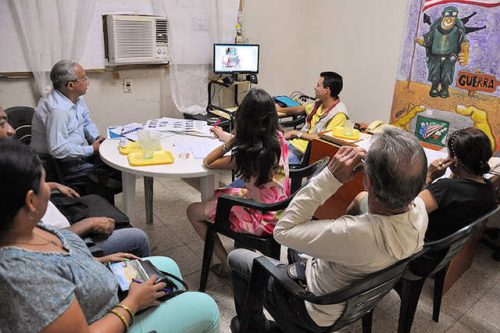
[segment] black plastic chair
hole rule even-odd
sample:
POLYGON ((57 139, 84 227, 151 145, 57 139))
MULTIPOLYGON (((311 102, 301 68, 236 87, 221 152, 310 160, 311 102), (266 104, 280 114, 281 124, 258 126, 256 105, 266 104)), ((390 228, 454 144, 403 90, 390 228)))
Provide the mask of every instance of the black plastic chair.
POLYGON ((500 205, 492 210, 481 216, 465 227, 446 237, 437 241, 429 242, 424 245, 426 252, 423 256, 410 263, 409 269, 395 288, 401 299, 401 303, 398 327, 398 333, 406 332, 410 332, 415 313, 420 295, 425 281, 428 276, 434 275, 435 279, 433 303, 433 320, 438 323, 442 300, 444 281, 451 260, 481 228, 488 218, 500 210, 500 205))
MULTIPOLYGON (((12 107, 5 110, 5 111, 8 116, 8 120, 10 124, 16 131, 15 137, 20 141, 27 145, 30 145, 32 133, 31 129, 31 125, 34 113, 34 109, 31 107, 17 106, 19 107, 12 107)), ((53 157, 48 154, 39 154, 46 171, 46 181, 55 181, 64 184, 62 174, 57 164, 57 162, 53 157)))
POLYGON ((16 107, 11 107, 6 109, 5 112, 7 114, 9 123, 16 131, 15 137, 22 142, 29 145, 31 140, 31 124, 34 113, 34 109, 32 107, 18 106, 16 107))
POLYGON ((311 153, 312 145, 310 141, 307 146, 306 150, 303 155, 301 160, 300 164, 289 164, 290 169, 300 169, 305 167, 310 164, 309 163, 311 153))
POLYGON ((306 119, 306 115, 292 115, 294 116, 280 118, 279 123, 283 128, 287 128, 300 129, 305 123, 306 119), (292 118, 290 119, 287 118, 292 118))
POLYGON ((489 227, 487 228, 486 228, 483 234, 481 241, 481 243, 485 245, 493 250, 492 257, 495 261, 500 261, 500 243, 498 242, 500 239, 500 228, 493 227, 489 227))
POLYGON ((214 224, 209 223, 205 241, 199 291, 205 291, 208 278, 210 262, 212 258, 215 239, 218 233, 222 234, 230 238, 234 239, 236 247, 241 247, 258 250, 262 253, 273 258, 279 259, 281 246, 274 239, 272 235, 264 236, 259 236, 235 232, 231 230, 229 220, 230 212, 233 206, 240 206, 258 210, 263 212, 278 211, 286 208, 289 204, 296 192, 301 188, 304 178, 311 178, 322 170, 328 164, 329 158, 325 157, 311 165, 300 169, 290 170, 291 186, 291 196, 286 199, 276 203, 270 204, 265 204, 242 198, 226 195, 222 195, 218 200, 214 224))
MULTIPOLYGON (((277 284, 285 290, 290 297, 299 301, 305 301, 320 305, 346 304, 344 311, 331 327, 325 327, 324 332, 334 332, 362 318, 363 333, 371 333, 373 310, 379 300, 389 292, 404 274, 410 261, 421 255, 423 251, 417 253, 382 270, 372 273, 348 286, 339 290, 323 295, 316 295, 306 290, 287 276, 287 265, 281 264, 277 266, 265 257, 261 257, 254 259, 250 284, 246 302, 246 307, 243 313, 249 313, 248 309, 253 307, 257 299, 263 300, 266 283, 271 275, 277 284)), ((244 315, 240 323, 240 333, 248 333, 248 319, 244 315)), ((266 308, 273 318, 280 318, 280 309, 266 308)), ((299 327, 289 323, 299 331, 299 327)))

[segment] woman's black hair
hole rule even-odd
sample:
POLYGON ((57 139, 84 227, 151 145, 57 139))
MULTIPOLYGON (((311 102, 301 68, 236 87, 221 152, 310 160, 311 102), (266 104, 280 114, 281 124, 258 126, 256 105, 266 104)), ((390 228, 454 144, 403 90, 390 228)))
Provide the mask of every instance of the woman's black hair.
POLYGON ((38 156, 30 147, 15 140, 0 139, 0 179, 2 179, 2 186, 0 186, 0 230, 6 230, 10 228, 17 213, 25 204, 26 193, 32 189, 35 193, 39 193, 42 170, 42 165, 38 156))
POLYGON ((256 177, 255 185, 258 186, 269 182, 274 172, 278 165, 281 153, 280 144, 277 135, 277 131, 279 128, 278 119, 274 101, 268 93, 261 89, 251 89, 246 96, 239 107, 236 117, 236 126, 233 157, 234 156, 236 163, 236 172, 237 176, 241 176, 245 181, 249 181, 251 177, 256 177))
POLYGON ((473 127, 471 127, 455 131, 455 132, 450 135, 447 144, 451 157, 455 158, 462 167, 469 173, 477 175, 482 175, 490 171, 490 168, 488 162, 492 155, 492 145, 487 135, 483 131, 473 127))

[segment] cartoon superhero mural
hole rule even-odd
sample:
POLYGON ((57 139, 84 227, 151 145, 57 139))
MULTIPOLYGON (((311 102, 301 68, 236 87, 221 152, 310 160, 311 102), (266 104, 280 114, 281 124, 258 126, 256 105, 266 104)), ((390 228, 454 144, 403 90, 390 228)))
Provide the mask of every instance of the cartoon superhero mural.
POLYGON ((500 0, 487 0, 479 2, 470 0, 410 0, 408 4, 408 20, 400 60, 391 113, 391 124, 412 132, 421 140, 444 147, 448 133, 461 128, 473 126, 484 131, 490 139, 494 149, 500 148, 500 93, 497 88, 500 82, 497 78, 500 74, 500 58, 498 58, 498 45, 500 45, 500 0), (462 68, 455 76, 456 67, 462 68))

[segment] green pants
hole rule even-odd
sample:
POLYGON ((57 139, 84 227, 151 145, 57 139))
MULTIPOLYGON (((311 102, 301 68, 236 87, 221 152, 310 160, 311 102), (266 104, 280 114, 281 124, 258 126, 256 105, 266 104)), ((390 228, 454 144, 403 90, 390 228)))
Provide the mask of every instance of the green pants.
POLYGON ((439 83, 446 86, 450 86, 453 82, 454 75, 455 65, 457 59, 456 55, 452 54, 451 55, 441 56, 436 55, 428 57, 427 61, 428 73, 428 80, 433 84, 437 86, 439 83))
MULTIPOLYGON (((216 333, 220 332, 219 319, 219 310, 215 302, 209 295, 198 292, 185 292, 164 302, 159 307, 151 308, 137 316, 133 324, 130 328, 128 332, 133 333, 148 333, 152 331, 159 333, 216 333)), ((182 278, 179 268, 172 259, 164 257, 147 257, 157 268, 175 275, 180 278, 182 278)))

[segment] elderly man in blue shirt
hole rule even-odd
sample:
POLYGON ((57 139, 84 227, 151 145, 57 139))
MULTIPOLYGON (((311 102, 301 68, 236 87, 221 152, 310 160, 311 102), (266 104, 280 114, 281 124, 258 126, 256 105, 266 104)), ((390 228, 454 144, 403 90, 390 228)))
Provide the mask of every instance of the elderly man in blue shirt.
MULTIPOLYGON (((43 157, 49 154, 57 159, 62 171, 65 181, 71 184, 73 180, 88 176, 96 183, 102 182, 102 175, 111 173, 113 178, 119 178, 119 174, 115 171, 110 170, 100 159, 98 153, 99 147, 103 139, 99 136, 99 132, 96 126, 91 120, 88 108, 83 98, 88 86, 88 80, 84 68, 78 63, 68 60, 61 60, 53 66, 50 76, 54 89, 46 96, 41 98, 35 108, 35 114, 32 121, 32 130, 31 147, 43 157), (106 170, 96 174, 96 169, 106 170)), ((115 182, 114 186, 120 187, 120 182, 115 182)))

